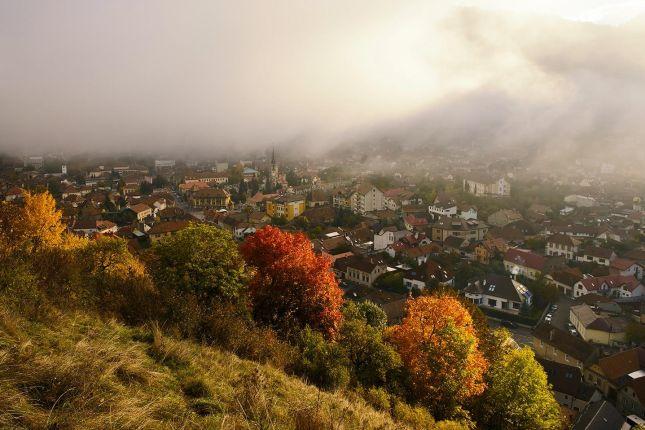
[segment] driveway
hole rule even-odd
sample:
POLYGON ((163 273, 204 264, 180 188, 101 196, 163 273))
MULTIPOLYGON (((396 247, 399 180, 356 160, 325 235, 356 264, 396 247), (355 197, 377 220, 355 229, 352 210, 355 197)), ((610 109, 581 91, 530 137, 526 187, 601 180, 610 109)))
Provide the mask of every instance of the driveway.
POLYGON ((557 304, 558 308, 555 312, 551 312, 552 314, 552 318, 551 325, 568 332, 568 327, 567 325, 569 321, 570 308, 573 303, 573 299, 563 295, 560 295, 557 304))

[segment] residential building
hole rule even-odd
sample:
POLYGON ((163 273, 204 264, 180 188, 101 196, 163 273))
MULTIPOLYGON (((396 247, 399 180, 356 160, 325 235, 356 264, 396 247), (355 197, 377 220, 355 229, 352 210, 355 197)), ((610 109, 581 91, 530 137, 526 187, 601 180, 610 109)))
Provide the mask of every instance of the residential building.
POLYGON ((270 200, 266 201, 266 213, 272 217, 283 217, 290 221, 291 220, 301 215, 306 209, 305 196, 293 195, 291 196, 283 196, 270 200))
POLYGON ((426 287, 449 286, 454 286, 454 276, 451 270, 432 260, 428 260, 417 268, 405 271, 403 278, 404 286, 410 290, 414 289, 421 290, 425 289, 426 287))
POLYGON ((611 261, 616 258, 616 254, 610 249, 592 246, 585 249, 581 251, 577 258, 578 262, 592 262, 597 264, 606 266, 610 266, 611 261))
POLYGON ((153 212, 152 208, 145 204, 141 203, 140 203, 129 207, 128 209, 135 213, 137 220, 141 222, 142 221, 146 218, 152 216, 153 212))
POLYGON ((428 220, 423 217, 417 217, 413 214, 404 217, 403 222, 404 220, 404 226, 407 230, 412 231, 423 231, 428 225, 428 220))
POLYGON ((410 234, 408 230, 399 230, 394 226, 388 226, 390 227, 385 227, 376 233, 374 233, 373 242, 373 249, 376 251, 380 251, 385 250, 388 246, 393 244, 402 238, 410 234))
POLYGON ((345 279, 352 282, 371 287, 376 279, 387 271, 387 267, 385 263, 378 259, 354 255, 336 260, 335 266, 339 265, 345 268, 344 275, 345 279))
POLYGON ((443 217, 438 221, 431 225, 431 230, 432 240, 441 242, 445 241, 448 237, 453 236, 474 241, 479 241, 484 239, 488 230, 488 226, 484 222, 476 220, 467 220, 456 218, 443 217))
POLYGON ((612 274, 624 276, 632 276, 642 281, 643 275, 644 267, 643 263, 639 263, 635 261, 629 259, 621 258, 614 258, 610 263, 609 270, 611 275, 612 274))
POLYGON ((467 192, 479 196, 511 196, 511 185, 504 177, 496 178, 486 175, 474 175, 463 180, 463 189, 467 192))
POLYGON ((550 256, 562 256, 569 260, 575 260, 581 242, 573 237, 568 235, 560 234, 554 234, 547 238, 546 241, 545 255, 550 256))
POLYGON ((386 209, 384 196, 381 190, 371 184, 363 183, 352 193, 350 198, 351 210, 356 213, 363 214, 370 212, 382 210, 386 209))
POLYGON ((93 234, 117 234, 118 228, 116 224, 110 221, 106 220, 88 220, 80 220, 75 223, 73 229, 74 233, 80 234, 87 237, 93 234))
POLYGON ((465 220, 476 220, 478 217, 478 212, 476 206, 464 204, 459 207, 458 212, 459 217, 465 220))
POLYGON ((508 250, 504 256, 504 268, 510 273, 514 275, 520 275, 533 280, 537 280, 543 272, 546 264, 546 260, 544 257, 529 251, 514 248, 508 250))
POLYGON ((225 209, 230 208, 232 205, 231 197, 228 191, 216 188, 204 188, 190 194, 189 200, 190 204, 193 208, 225 209))
POLYGON ((185 228, 189 225, 189 221, 183 220, 176 220, 174 221, 168 221, 156 222, 152 227, 147 233, 152 243, 154 243, 160 240, 165 237, 170 236, 181 230, 185 228))
POLYGON ((592 345, 577 337, 546 322, 542 322, 532 331, 532 347, 537 357, 582 369, 596 358, 598 352, 592 345))
POLYGON ((601 317, 595 313, 593 309, 587 304, 582 304, 571 306, 569 319, 580 335, 583 340, 597 344, 610 345, 623 344, 625 341, 625 330, 627 326, 627 321, 623 319, 611 317, 601 317))
POLYGON ((588 276, 580 280, 574 284, 574 297, 579 297, 590 293, 594 293, 606 296, 615 297, 633 297, 645 295, 645 287, 633 276, 609 275, 610 276, 594 277, 588 276))
POLYGON ((627 430, 632 426, 624 427, 627 425, 625 419, 615 407, 605 400, 601 400, 596 402, 590 402, 577 418, 573 425, 572 430, 627 430))
POLYGON ((569 297, 574 297, 575 285, 578 282, 583 279, 583 275, 578 270, 564 269, 557 270, 545 276, 548 283, 556 286, 560 292, 569 297))
POLYGON ((428 207, 428 211, 435 219, 439 219, 442 217, 449 217, 456 216, 458 208, 456 202, 451 198, 447 196, 443 195, 438 195, 435 199, 433 203, 428 207))
POLYGON ((185 184, 190 184, 198 182, 209 184, 213 183, 219 185, 228 184, 228 174, 224 173, 219 173, 211 171, 206 172, 200 172, 188 174, 185 176, 184 181, 185 184))
POLYGON ((559 404, 567 409, 568 417, 572 420, 586 407, 588 403, 598 401, 602 399, 601 393, 591 385, 584 381, 582 370, 578 367, 573 366, 553 361, 537 358, 537 360, 543 368, 547 376, 547 380, 551 386, 556 400, 559 404))
POLYGON ((472 281, 468 283, 464 290, 465 297, 477 305, 486 308, 491 308, 514 314, 518 314, 522 306, 531 306, 532 302, 532 294, 523 284, 507 276, 499 275, 490 273, 482 279, 472 281))
MULTIPOLYGON (((630 386, 634 387, 632 380, 641 379, 645 369, 645 348, 641 346, 616 353, 607 357, 600 358, 597 362, 584 369, 584 377, 585 381, 593 385, 602 392, 607 399, 615 403, 620 409, 626 406, 627 410, 631 409, 632 405, 626 405, 622 406, 618 401, 619 397, 619 392, 626 386, 630 386)), ((636 386, 640 387, 640 381, 636 386)), ((631 398, 635 400, 636 396, 631 398)))

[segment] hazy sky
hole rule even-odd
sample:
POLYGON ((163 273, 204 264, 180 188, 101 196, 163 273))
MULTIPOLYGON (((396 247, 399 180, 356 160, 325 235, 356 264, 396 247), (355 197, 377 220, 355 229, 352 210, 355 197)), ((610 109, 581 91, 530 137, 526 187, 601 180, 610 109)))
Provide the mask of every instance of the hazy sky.
POLYGON ((489 145, 544 144, 626 149, 638 152, 645 137, 645 1, 569 0, 388 1, 384 0, 253 1, 183 0, 0 0, 0 148, 20 149, 24 152, 55 149, 180 150, 187 148, 258 147, 285 140, 309 150, 386 133, 419 143, 441 140, 489 145))

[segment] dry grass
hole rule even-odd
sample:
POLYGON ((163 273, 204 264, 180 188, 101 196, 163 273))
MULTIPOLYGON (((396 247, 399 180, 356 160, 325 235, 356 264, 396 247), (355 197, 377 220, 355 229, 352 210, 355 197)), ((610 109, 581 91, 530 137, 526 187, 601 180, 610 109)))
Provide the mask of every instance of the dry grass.
POLYGON ((230 429, 394 429, 403 427, 394 423, 388 414, 375 411, 364 402, 346 398, 341 394, 323 392, 273 367, 241 359, 230 353, 165 336, 157 324, 135 329, 79 314, 62 318, 53 326, 29 322, 0 312, 0 429, 230 429))

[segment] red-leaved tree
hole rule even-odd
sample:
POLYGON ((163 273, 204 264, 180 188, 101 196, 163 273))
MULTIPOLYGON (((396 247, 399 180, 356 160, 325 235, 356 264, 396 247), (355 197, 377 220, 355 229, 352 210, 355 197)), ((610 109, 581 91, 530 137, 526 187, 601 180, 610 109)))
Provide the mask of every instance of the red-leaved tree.
POLYGON ((242 245, 241 251, 247 263, 256 270, 249 287, 249 291, 255 319, 274 328, 287 336, 307 325, 332 339, 336 335, 342 320, 341 308, 343 301, 342 292, 331 270, 331 261, 327 258, 314 254, 310 241, 302 233, 290 234, 270 225, 259 230, 242 245))

